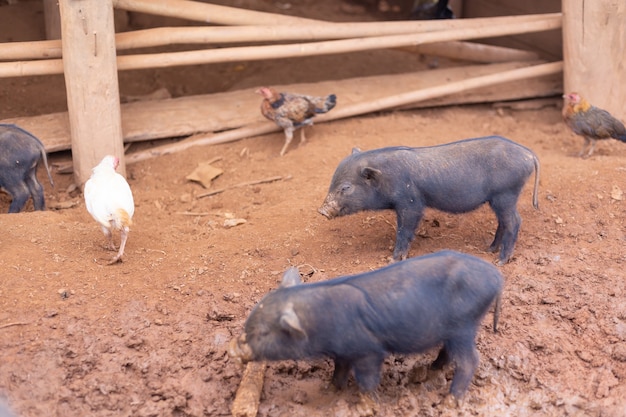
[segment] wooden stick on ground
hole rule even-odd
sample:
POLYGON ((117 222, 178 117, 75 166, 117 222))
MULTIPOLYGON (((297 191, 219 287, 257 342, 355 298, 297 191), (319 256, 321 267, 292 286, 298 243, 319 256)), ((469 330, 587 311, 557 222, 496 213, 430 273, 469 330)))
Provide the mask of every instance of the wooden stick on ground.
POLYGON ((273 182, 283 180, 283 176, 276 176, 263 179, 244 182, 220 189, 214 190, 203 194, 199 194, 196 198, 201 198, 218 194, 230 189, 239 188, 247 186, 273 182))
POLYGON ((2 325, 0 325, 0 329, 2 329, 10 327, 22 325, 26 325, 30 323, 22 322, 11 322, 13 323, 9 323, 2 325))
POLYGON ((260 402, 260 398, 263 386, 264 374, 266 362, 249 362, 246 366, 242 379, 231 408, 232 417, 256 417, 260 402))

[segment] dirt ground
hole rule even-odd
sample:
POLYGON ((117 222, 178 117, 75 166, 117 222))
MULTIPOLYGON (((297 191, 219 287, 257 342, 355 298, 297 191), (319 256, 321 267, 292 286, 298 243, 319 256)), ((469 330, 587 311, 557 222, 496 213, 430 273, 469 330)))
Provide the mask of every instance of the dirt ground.
MULTIPOLYGON (((391 212, 367 212, 328 221, 318 212, 336 165, 354 146, 369 149, 392 145, 425 146, 485 135, 501 134, 533 149, 541 160, 539 211, 531 206, 531 185, 524 189, 518 207, 524 220, 513 260, 500 269, 506 277, 499 333, 490 331, 491 312, 483 323, 477 341, 481 362, 462 407, 454 410, 443 405, 453 371, 420 373, 435 355, 391 356, 385 363, 378 395, 381 415, 424 416, 626 416, 626 266, 625 145, 615 141, 602 141, 593 157, 584 160, 575 156, 583 142, 563 125, 558 106, 522 111, 480 105, 380 113, 317 125, 307 129, 308 142, 279 157, 284 135, 278 133, 212 147, 202 147, 126 166, 137 208, 123 264, 108 266, 103 234, 88 213, 71 177, 53 171, 54 189, 39 171, 49 210, 33 213, 31 202, 21 214, 0 214, 0 395, 19 416, 227 416, 243 371, 226 355, 228 341, 240 333, 246 316, 263 295, 276 287, 285 268, 297 265, 306 281, 313 282, 385 266, 394 243, 395 215, 391 212), (214 189, 274 176, 283 177, 275 182, 227 190, 211 197, 197 197, 208 190, 184 178, 201 162, 215 158, 224 173, 213 182, 214 189), (229 217, 246 221, 234 227, 223 226, 229 217)), ((145 94, 165 86, 174 95, 208 93, 275 83, 302 82, 413 69, 428 63, 401 52, 381 51, 335 57, 191 67, 120 73, 121 94, 145 94)), ((328 388, 333 365, 327 360, 272 363, 267 369, 259 416, 355 416, 359 396, 352 380, 347 390, 338 393, 328 388)), ((496 256, 485 251, 496 229, 495 217, 487 206, 460 216, 428 210, 410 250, 411 257, 451 248, 494 262, 496 256)), ((66 110, 62 77, 0 79, 0 119, 66 110)), ((378 17, 350 3, 308 1, 252 3, 270 12, 289 3, 288 13, 340 20, 364 20, 378 17)), ((41 38, 42 14, 38 1, 0 7, 0 21, 13 24, 1 41, 41 38)), ((69 160, 66 152, 49 155, 53 165, 69 160)), ((6 213, 11 199, 0 193, 0 212, 6 213)), ((131 146, 132 151, 152 144, 131 146)))

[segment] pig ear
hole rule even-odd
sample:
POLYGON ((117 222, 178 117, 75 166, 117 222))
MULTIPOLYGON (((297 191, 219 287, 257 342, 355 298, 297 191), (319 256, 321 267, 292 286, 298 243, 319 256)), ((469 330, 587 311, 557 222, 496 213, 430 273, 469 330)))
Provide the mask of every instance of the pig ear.
POLYGON ((283 288, 294 286, 302 283, 300 275, 298 269, 295 267, 290 267, 284 274, 281 281, 280 287, 283 288))
POLYGON ((352 152, 351 152, 352 154, 361 153, 361 152, 360 148, 356 147, 354 147, 353 149, 352 147, 352 152))
POLYGON ((280 324, 282 328, 291 334, 302 337, 306 337, 306 333, 302 327, 300 321, 293 308, 293 303, 288 303, 281 313, 280 320, 280 324))
POLYGON ((373 180, 375 181, 379 179, 382 174, 383 173, 379 170, 374 168, 368 167, 363 167, 361 170, 361 176, 366 179, 369 180, 373 180))

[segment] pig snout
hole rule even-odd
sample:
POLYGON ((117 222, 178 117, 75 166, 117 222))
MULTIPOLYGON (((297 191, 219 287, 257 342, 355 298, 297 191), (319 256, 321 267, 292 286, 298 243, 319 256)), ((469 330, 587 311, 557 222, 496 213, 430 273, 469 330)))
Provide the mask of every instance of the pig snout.
POLYGON ((240 364, 244 364, 252 360, 252 351, 250 347, 246 341, 246 334, 244 333, 237 338, 233 338, 229 344, 228 349, 228 353, 230 357, 240 364))
POLYGON ((338 216, 340 211, 337 202, 328 198, 324 202, 322 206, 318 210, 318 212, 327 218, 331 219, 338 216))

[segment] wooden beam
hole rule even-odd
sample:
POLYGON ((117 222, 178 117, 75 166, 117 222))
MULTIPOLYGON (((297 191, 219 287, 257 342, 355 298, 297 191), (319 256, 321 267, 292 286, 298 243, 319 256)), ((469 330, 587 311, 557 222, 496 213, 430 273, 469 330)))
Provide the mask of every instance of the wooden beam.
POLYGON ((68 106, 75 182, 81 186, 89 177, 92 169, 107 153, 120 158, 119 172, 125 175, 124 153, 114 38, 113 10, 111 0, 59 0, 62 23, 63 60, 68 106))
POLYGON ((565 92, 576 91, 595 105, 607 110, 617 117, 626 121, 626 79, 625 75, 626 61, 626 2, 610 0, 562 0, 563 21, 564 82, 565 92))

